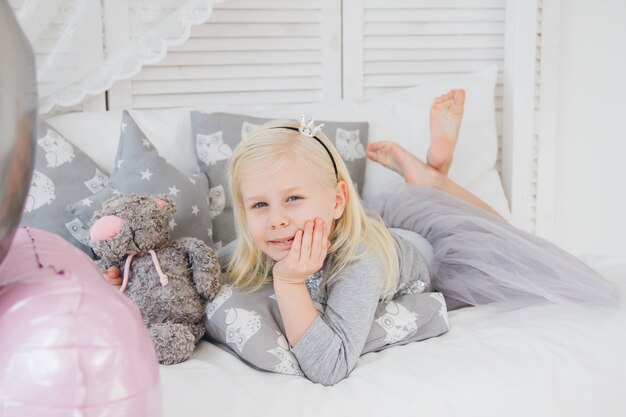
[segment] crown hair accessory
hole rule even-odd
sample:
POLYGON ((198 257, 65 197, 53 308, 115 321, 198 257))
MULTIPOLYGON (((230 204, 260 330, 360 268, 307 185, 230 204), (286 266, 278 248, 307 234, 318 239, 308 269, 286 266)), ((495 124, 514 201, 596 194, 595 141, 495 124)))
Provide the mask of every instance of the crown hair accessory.
POLYGON ((325 124, 321 124, 317 126, 314 126, 315 119, 312 117, 306 117, 303 115, 301 115, 300 123, 300 127, 298 129, 302 134, 308 137, 314 137, 317 133, 321 131, 321 129, 325 124))
POLYGON ((321 139, 316 136, 315 137, 316 133, 321 132, 321 127, 325 124, 321 124, 317 126, 313 126, 314 124, 314 118, 307 118, 303 115, 301 115, 300 127, 296 128, 291 126, 277 126, 269 128, 271 129, 285 129, 299 132, 303 135, 314 139, 324 148, 332 162, 335 174, 337 181, 339 181, 338 171, 336 163, 331 152, 321 139))

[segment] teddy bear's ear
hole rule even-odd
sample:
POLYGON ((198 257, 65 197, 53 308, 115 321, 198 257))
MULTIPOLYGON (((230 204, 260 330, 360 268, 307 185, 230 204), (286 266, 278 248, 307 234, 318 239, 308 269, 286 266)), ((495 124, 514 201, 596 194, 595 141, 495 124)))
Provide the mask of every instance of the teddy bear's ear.
POLYGON ((157 205, 159 208, 163 208, 167 203, 165 200, 158 198, 153 198, 153 200, 157 205))
POLYGON ((163 197, 153 197, 153 201, 157 204, 158 207, 164 210, 167 210, 171 216, 175 211, 175 205, 173 201, 171 200, 166 196, 161 196, 163 197))

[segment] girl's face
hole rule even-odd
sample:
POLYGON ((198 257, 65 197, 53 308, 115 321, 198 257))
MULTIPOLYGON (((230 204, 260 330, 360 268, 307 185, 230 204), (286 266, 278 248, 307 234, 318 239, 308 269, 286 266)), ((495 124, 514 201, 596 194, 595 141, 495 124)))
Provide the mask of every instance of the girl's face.
POLYGON ((331 230, 333 221, 341 216, 344 210, 347 194, 347 188, 344 181, 339 181, 336 187, 330 188, 317 179, 314 173, 291 160, 285 167, 274 174, 266 175, 247 175, 242 177, 239 184, 249 232, 255 245, 268 256, 277 261, 288 255, 295 235, 298 230, 303 230, 306 222, 320 217, 331 230))

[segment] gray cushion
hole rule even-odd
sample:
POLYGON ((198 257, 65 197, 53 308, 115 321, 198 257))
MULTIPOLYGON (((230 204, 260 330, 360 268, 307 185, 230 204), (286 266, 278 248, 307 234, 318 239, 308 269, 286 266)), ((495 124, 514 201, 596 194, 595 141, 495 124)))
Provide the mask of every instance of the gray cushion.
POLYGON ((202 173, 187 175, 181 172, 159 155, 157 151, 140 129, 128 112, 124 111, 122 117, 121 134, 114 169, 109 182, 103 190, 86 200, 76 201, 69 205, 68 210, 89 225, 94 212, 107 198, 118 193, 135 193, 143 195, 167 195, 176 203, 176 212, 170 224, 170 234, 173 239, 190 236, 200 239, 211 245, 211 223, 208 194, 209 186, 207 177, 202 173))
MULTIPOLYGON (((231 286, 224 285, 214 300, 207 305, 205 321, 208 337, 225 345, 234 353, 246 362, 260 369, 284 374, 302 375, 296 359, 289 348, 272 284, 267 284, 258 291, 253 293, 243 292, 231 286)), ((440 292, 409 294, 397 297, 389 302, 380 302, 364 347, 363 353, 381 350, 388 347, 438 336, 448 331, 449 327, 445 301, 440 292)))
POLYGON ((60 135, 57 131, 44 121, 40 121, 38 128, 38 138, 35 153, 35 166, 24 214, 21 221, 22 225, 41 229, 57 234, 76 247, 91 255, 93 255, 88 245, 88 232, 86 224, 79 218, 67 211, 66 206, 72 202, 88 199, 104 189, 109 180, 108 175, 104 172, 83 152, 60 135))
MULTIPOLYGON (((234 240, 236 236, 231 202, 228 193, 225 177, 226 166, 236 145, 249 133, 256 127, 272 119, 261 118, 227 113, 213 113, 209 114, 196 111, 191 111, 191 127, 199 168, 207 174, 211 187, 210 195, 211 207, 211 214, 213 221, 213 239, 218 249, 234 240)), ((324 124, 323 131, 337 147, 359 192, 361 191, 365 175, 365 164, 366 160, 364 152, 368 137, 368 122, 340 122, 318 121, 324 124)))

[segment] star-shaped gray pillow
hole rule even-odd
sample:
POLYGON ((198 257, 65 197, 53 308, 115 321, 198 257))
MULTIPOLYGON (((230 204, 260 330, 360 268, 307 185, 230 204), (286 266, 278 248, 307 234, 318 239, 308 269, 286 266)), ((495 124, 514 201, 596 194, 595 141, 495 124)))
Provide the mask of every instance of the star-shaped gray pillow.
POLYGON ((186 175, 170 164, 160 155, 126 110, 122 115, 121 133, 113 172, 106 187, 98 193, 68 205, 68 210, 88 225, 95 211, 103 202, 114 194, 125 193, 160 196, 166 195, 176 203, 176 212, 170 223, 170 237, 174 239, 190 236, 200 239, 211 245, 212 224, 209 212, 209 186, 208 179, 204 173, 186 175))

